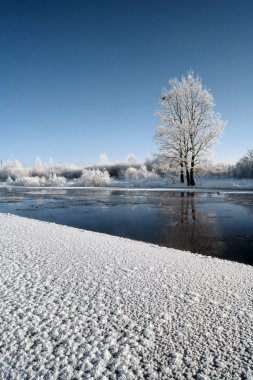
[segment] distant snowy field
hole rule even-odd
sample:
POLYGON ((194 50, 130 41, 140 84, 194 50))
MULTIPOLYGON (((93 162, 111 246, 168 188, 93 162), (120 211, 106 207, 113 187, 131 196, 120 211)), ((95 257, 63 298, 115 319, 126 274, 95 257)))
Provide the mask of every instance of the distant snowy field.
POLYGON ((1 292, 0 333, 0 380, 42 379, 68 380, 83 379, 252 379, 253 352, 252 331, 252 297, 253 271, 250 266, 211 258, 111 236, 4 214, 0 214, 0 224, 1 263, 0 270, 1 292))

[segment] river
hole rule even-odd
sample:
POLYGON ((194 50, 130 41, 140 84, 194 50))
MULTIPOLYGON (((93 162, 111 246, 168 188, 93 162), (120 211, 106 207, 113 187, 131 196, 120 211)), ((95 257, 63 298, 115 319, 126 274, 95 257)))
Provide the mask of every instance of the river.
POLYGON ((9 187, 10 188, 0 188, 0 212, 10 213, 22 216, 110 234, 157 244, 163 246, 170 247, 248 264, 253 265, 253 192, 248 191, 243 192, 215 191, 199 192, 147 190, 87 189, 58 189, 45 188, 33 189, 9 187))

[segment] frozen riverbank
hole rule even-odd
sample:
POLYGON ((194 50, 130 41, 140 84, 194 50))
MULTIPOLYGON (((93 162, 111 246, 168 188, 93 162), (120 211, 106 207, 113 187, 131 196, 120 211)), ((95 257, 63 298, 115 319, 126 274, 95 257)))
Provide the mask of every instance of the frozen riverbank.
POLYGON ((185 184, 182 184, 176 180, 171 178, 163 178, 159 177, 151 180, 120 180, 110 179, 107 184, 87 185, 89 184, 84 185, 77 181, 67 181, 66 179, 63 181, 56 177, 53 179, 46 180, 45 178, 33 177, 25 177, 15 181, 0 182, 0 188, 16 188, 39 189, 44 188, 57 189, 90 189, 99 190, 104 188, 122 190, 131 190, 160 191, 187 191, 196 192, 220 190, 221 191, 253 191, 253 179, 241 179, 216 177, 212 178, 196 178, 196 186, 190 187, 185 184))
POLYGON ((1 292, 0 337, 2 355, 0 361, 0 378, 5 379, 189 379, 250 379, 252 375, 252 360, 253 350, 251 325, 252 321, 252 294, 253 270, 249 266, 205 257, 152 245, 8 215, 0 214, 1 266, 0 270, 1 292))

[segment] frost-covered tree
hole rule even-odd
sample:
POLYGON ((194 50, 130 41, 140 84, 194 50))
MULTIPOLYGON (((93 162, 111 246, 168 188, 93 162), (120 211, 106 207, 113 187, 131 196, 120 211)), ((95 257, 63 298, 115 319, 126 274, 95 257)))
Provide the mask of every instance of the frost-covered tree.
POLYGON ((207 154, 220 137, 225 125, 218 113, 214 112, 215 103, 211 92, 204 87, 199 77, 190 72, 186 77, 183 76, 180 80, 176 78, 169 81, 169 89, 164 89, 162 94, 161 105, 161 110, 157 113, 163 124, 158 128, 154 138, 159 145, 162 155, 175 164, 180 170, 180 180, 184 183, 184 171, 187 178, 187 183, 190 187, 195 185, 194 172, 196 164, 199 164, 203 156, 207 154))
POLYGON ((105 153, 102 153, 100 154, 99 165, 109 165, 110 163, 110 161, 108 157, 105 153))
POLYGON ((245 156, 240 159, 237 163, 234 169, 234 173, 235 177, 240 178, 253 178, 253 149, 250 149, 245 156))
POLYGON ((36 157, 35 164, 35 169, 38 171, 42 171, 44 168, 44 166, 40 158, 41 157, 36 157))
POLYGON ((130 165, 133 165, 137 163, 137 159, 135 155, 133 154, 131 154, 127 156, 126 159, 126 163, 130 165))

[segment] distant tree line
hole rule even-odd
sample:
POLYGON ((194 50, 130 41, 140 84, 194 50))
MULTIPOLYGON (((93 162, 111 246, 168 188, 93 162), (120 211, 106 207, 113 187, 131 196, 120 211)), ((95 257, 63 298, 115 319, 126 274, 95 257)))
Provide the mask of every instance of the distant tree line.
MULTIPOLYGON (((84 181, 84 173, 86 178, 90 177, 88 170, 92 172, 94 176, 100 180, 101 173, 107 173, 111 179, 122 180, 158 180, 159 177, 164 178, 171 178, 175 182, 180 174, 180 166, 175 165, 173 161, 169 160, 161 153, 145 160, 144 163, 132 162, 109 163, 93 165, 86 167, 79 167, 75 165, 68 164, 64 165, 42 164, 37 158, 34 168, 23 167, 19 161, 5 161, 0 168, 0 182, 13 181, 20 180, 20 178, 44 178, 52 182, 65 181, 80 180, 84 181)), ((194 167, 195 177, 215 177, 236 178, 240 179, 247 178, 253 178, 253 148, 234 165, 220 164, 214 164, 209 160, 203 160, 194 167)))

